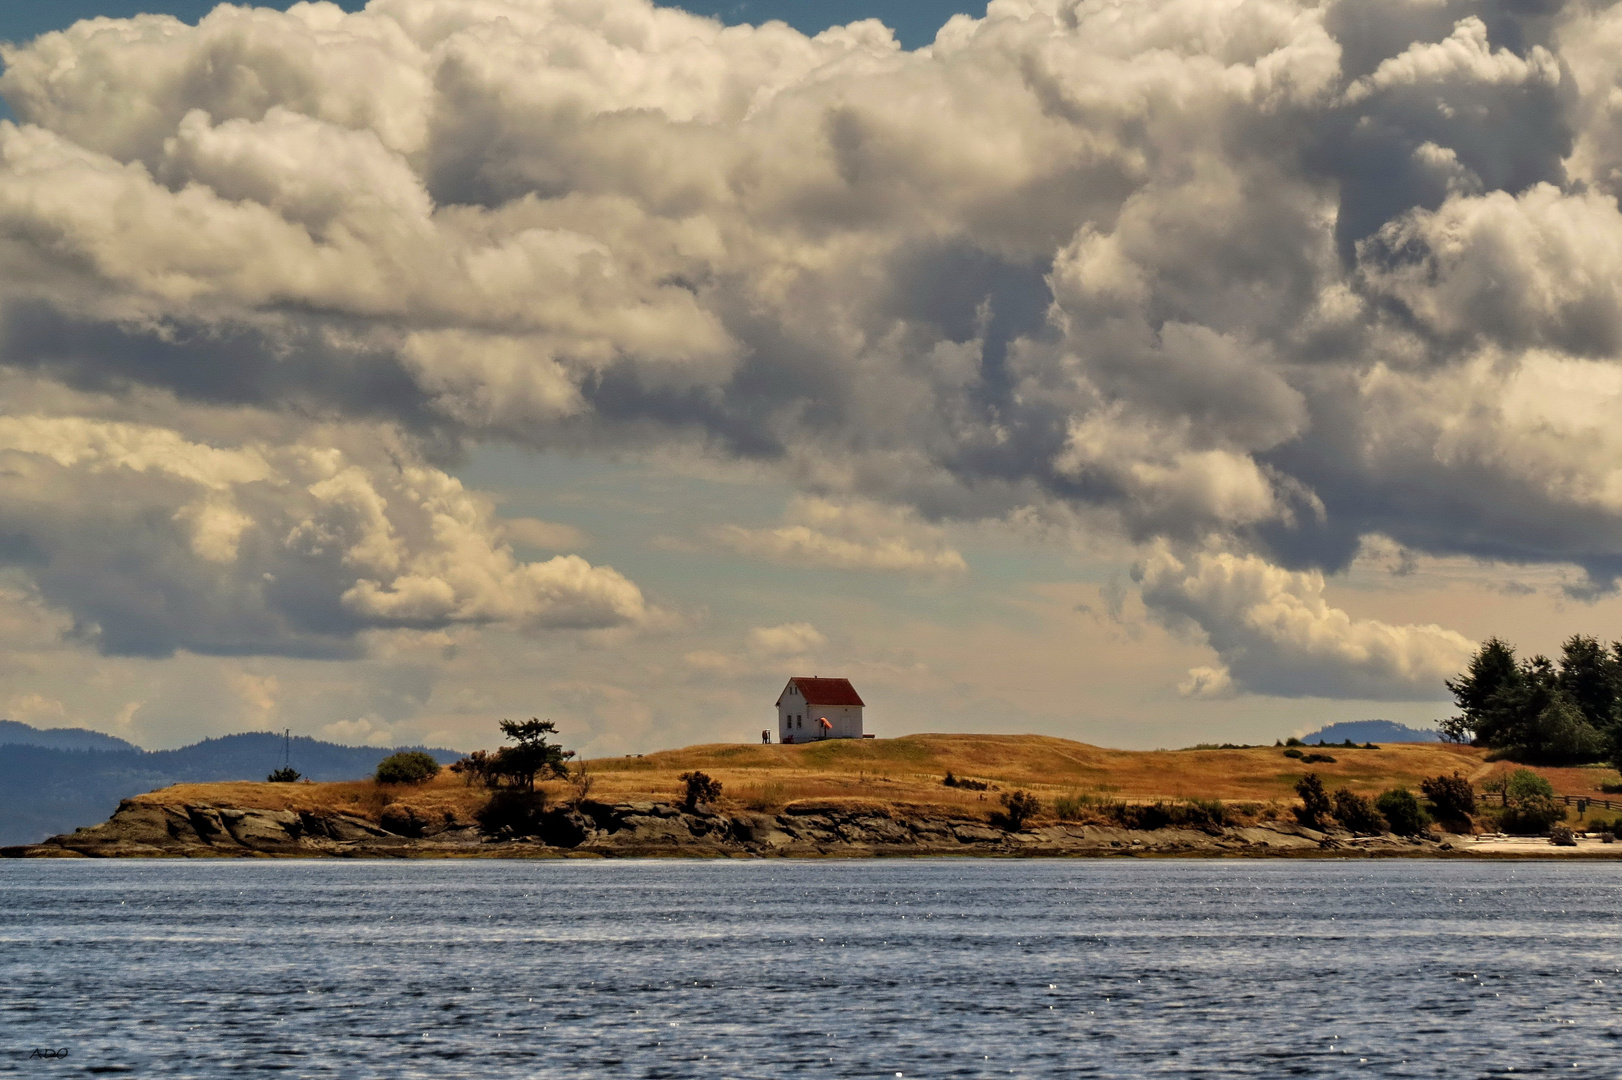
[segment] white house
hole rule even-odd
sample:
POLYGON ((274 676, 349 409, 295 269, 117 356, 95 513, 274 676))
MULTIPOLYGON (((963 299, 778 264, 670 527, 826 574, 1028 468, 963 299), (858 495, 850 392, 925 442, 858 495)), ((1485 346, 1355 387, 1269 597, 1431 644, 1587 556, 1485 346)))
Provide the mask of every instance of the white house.
POLYGON ((863 726, 864 703, 848 680, 842 678, 796 677, 790 679, 776 703, 779 714, 778 741, 782 743, 801 743, 827 739, 860 739, 864 737, 863 726))

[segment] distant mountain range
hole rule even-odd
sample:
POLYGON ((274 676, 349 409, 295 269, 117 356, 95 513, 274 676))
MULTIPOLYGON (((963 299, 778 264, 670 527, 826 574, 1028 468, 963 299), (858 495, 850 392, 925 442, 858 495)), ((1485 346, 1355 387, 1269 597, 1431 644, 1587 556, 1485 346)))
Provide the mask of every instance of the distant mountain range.
MULTIPOLYGON (((83 729, 39 729, 14 721, 0 721, 0 845, 28 843, 105 820, 123 798, 175 783, 263 779, 283 762, 284 737, 270 732, 245 733, 207 740, 175 750, 148 751, 124 740, 83 729)), ((322 781, 357 779, 370 775, 382 759, 399 749, 423 749, 445 765, 462 757, 458 751, 441 748, 409 747, 393 748, 353 747, 297 736, 290 743, 290 765, 310 780, 322 781)))
POLYGON ((1408 743, 1441 742, 1440 732, 1432 728, 1419 729, 1389 721, 1376 719, 1372 720, 1334 723, 1301 737, 1304 743, 1339 743, 1349 739, 1357 743, 1408 743))

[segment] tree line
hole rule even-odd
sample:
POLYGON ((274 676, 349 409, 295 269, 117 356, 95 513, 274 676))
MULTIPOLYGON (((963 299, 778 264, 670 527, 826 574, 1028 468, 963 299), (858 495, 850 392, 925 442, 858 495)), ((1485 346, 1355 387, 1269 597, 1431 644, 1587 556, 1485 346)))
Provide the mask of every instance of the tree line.
POLYGON ((1592 636, 1574 635, 1564 642, 1558 663, 1540 654, 1518 659, 1514 646, 1496 637, 1489 638, 1473 656, 1466 671, 1445 682, 1460 711, 1439 724, 1444 738, 1491 748, 1502 757, 1533 764, 1564 765, 1622 761, 1622 641, 1605 645, 1592 636))

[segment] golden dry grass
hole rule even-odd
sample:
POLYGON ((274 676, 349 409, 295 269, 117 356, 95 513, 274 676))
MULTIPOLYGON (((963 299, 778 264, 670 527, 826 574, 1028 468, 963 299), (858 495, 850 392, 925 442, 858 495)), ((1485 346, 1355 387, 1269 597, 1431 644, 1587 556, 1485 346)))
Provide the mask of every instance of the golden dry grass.
MULTIPOLYGON (((997 791, 1025 787, 1045 800, 1078 793, 1136 802, 1163 799, 1214 798, 1230 801, 1292 803, 1295 783, 1306 772, 1316 772, 1330 791, 1343 786, 1370 795, 1398 785, 1417 790, 1422 777, 1459 771, 1478 784, 1514 770, 1514 763, 1487 763, 1483 749, 1442 744, 1389 744, 1374 750, 1327 748, 1336 762, 1305 765, 1274 747, 1233 750, 1123 751, 1045 736, 923 734, 894 739, 826 742, 800 745, 708 744, 640 756, 588 760, 592 797, 610 801, 677 798, 681 772, 704 771, 724 784, 724 807, 767 810, 806 800, 917 806, 976 817, 997 806, 997 791), (946 772, 996 785, 986 793, 943 787, 946 772)), ((382 787, 369 781, 317 784, 234 783, 177 785, 141 798, 151 801, 298 810, 333 809, 374 818, 394 800, 435 812, 448 810, 465 821, 486 795, 447 771, 425 784, 382 787)), ((1601 782, 1616 782, 1615 770, 1597 768, 1539 769, 1562 794, 1595 794, 1601 782)), ((555 800, 570 794, 567 784, 552 781, 543 786, 555 800)))

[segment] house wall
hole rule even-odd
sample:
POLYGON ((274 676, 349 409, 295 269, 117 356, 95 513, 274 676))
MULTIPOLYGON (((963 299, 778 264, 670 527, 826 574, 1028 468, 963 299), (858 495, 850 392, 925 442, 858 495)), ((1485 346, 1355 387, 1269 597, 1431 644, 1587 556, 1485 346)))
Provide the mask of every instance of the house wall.
POLYGON ((863 708, 855 706, 808 706, 791 685, 785 688, 779 708, 778 742, 804 743, 819 740, 820 730, 816 722, 819 717, 826 717, 832 726, 829 738, 863 738, 863 708))

